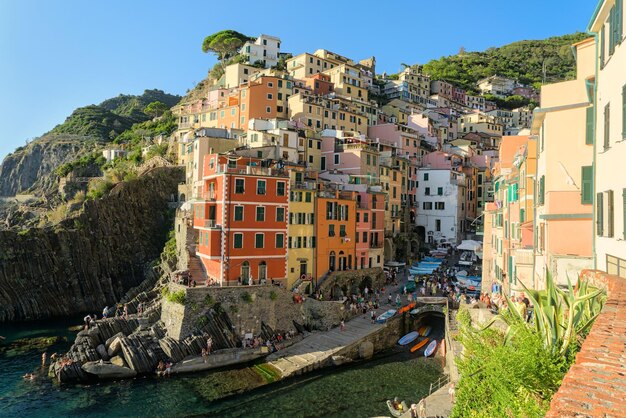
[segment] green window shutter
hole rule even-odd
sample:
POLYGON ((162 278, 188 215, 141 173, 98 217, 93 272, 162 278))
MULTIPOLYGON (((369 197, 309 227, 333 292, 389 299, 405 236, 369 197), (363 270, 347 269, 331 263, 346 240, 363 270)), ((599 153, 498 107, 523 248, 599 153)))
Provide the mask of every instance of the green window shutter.
POLYGON ((623 197, 623 238, 626 239, 626 187, 623 191, 622 195, 623 197))
POLYGON ((513 259, 510 255, 508 258, 508 269, 509 283, 512 283, 513 279, 513 259))
POLYGON ((607 237, 614 237, 614 194, 612 189, 607 192, 607 237))
POLYGON ((605 47, 606 29, 606 25, 603 25, 601 30, 600 37, 600 67, 602 68, 604 67, 605 59, 605 47))
POLYGON ((539 185, 539 204, 542 205, 544 204, 545 200, 545 176, 541 176, 540 178, 539 185))
POLYGON ((624 23, 624 0, 615 0, 615 13, 616 33, 616 37, 615 41, 618 45, 622 43, 622 27, 624 23))
POLYGON ((597 193, 596 196, 596 236, 602 236, 604 227, 603 222, 603 193, 597 193))
POLYGON ((591 106, 586 109, 586 139, 585 144, 590 145, 594 144, 594 137, 593 139, 594 131, 594 108, 595 107, 591 106))
POLYGON ((615 44, 617 29, 616 31, 615 7, 612 7, 609 14, 609 31, 610 29, 609 38, 609 56, 611 56, 614 52, 615 48, 615 44))
POLYGON ((525 221, 525 209, 520 209, 520 215, 519 213, 520 223, 524 223, 525 221))
POLYGON ((593 204, 593 166, 582 166, 581 183, 581 204, 593 204))

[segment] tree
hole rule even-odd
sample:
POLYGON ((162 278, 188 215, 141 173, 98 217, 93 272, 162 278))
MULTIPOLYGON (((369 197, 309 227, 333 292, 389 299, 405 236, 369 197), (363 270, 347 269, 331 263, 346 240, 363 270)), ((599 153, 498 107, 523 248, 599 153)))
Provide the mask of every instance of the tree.
POLYGON ((223 30, 210 35, 205 38, 202 44, 202 51, 206 53, 211 52, 215 53, 223 68, 224 66, 225 68, 226 60, 237 53, 237 52, 246 41, 254 39, 233 30, 223 30))
POLYGON ((168 110, 167 106, 163 103, 159 101, 155 101, 150 103, 145 107, 143 111, 148 115, 154 118, 154 117, 158 117, 160 116, 168 110))

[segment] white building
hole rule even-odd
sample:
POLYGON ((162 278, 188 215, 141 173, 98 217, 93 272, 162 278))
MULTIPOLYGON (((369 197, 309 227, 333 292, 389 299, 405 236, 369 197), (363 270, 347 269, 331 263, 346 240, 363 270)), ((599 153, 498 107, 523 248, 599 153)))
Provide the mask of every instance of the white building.
POLYGON ((120 149, 108 149, 102 151, 102 154, 107 161, 107 162, 111 162, 117 159, 125 157, 127 154, 126 150, 120 149))
POLYGON ((263 62, 266 69, 277 65, 279 58, 281 40, 279 38, 262 34, 253 42, 247 41, 242 47, 239 52, 246 56, 248 63, 253 64, 259 61, 263 62))
POLYGON ((479 80, 477 84, 482 94, 491 94, 497 97, 502 98, 511 94, 513 90, 517 85, 516 81, 511 79, 495 75, 479 80))
POLYGON ((448 169, 418 168, 418 186, 416 190, 417 198, 417 211, 416 222, 418 229, 423 226, 426 242, 436 244, 447 243, 458 244, 462 239, 465 204, 465 175, 454 170, 448 169))
POLYGON ((596 64, 596 91, 594 105, 587 109, 587 144, 593 144, 594 152, 594 215, 595 227, 594 240, 596 268, 626 278, 626 177, 623 173, 624 158, 626 151, 626 44, 623 40, 623 28, 625 20, 626 8, 623 1, 614 2, 605 0, 600 2, 587 30, 597 35, 600 42, 596 58, 600 62, 596 64), (594 118, 595 108, 595 132, 593 132, 594 118))

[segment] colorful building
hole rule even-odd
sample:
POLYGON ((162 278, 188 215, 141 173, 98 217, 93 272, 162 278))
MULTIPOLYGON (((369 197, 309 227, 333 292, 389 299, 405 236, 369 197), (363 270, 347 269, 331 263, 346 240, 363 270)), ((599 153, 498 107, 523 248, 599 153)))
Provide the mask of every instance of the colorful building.
POLYGON ((202 262, 209 281, 221 285, 234 285, 241 281, 245 283, 251 280, 258 284, 259 280, 276 280, 283 281, 287 278, 286 249, 288 210, 289 178, 280 171, 270 168, 260 167, 260 161, 210 153, 204 157, 204 180, 203 201, 194 203, 194 228, 198 233, 197 254, 202 262))

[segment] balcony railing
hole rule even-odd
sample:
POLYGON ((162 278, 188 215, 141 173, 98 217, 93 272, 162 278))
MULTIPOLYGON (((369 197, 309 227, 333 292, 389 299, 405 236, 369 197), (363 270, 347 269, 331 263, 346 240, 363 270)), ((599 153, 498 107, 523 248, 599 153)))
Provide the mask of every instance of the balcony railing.
POLYGON ((199 227, 215 229, 221 229, 221 225, 217 224, 215 219, 196 219, 195 222, 195 226, 199 227))

